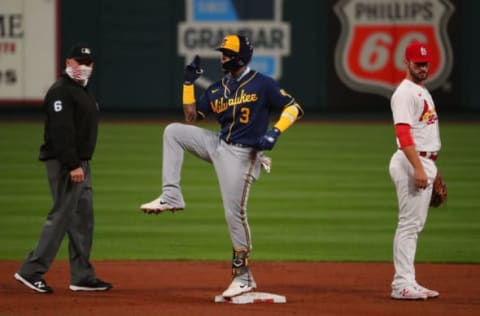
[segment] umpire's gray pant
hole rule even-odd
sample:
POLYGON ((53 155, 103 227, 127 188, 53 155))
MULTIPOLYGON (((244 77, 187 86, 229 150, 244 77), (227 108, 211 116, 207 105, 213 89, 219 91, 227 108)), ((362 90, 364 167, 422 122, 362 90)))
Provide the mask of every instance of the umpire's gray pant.
POLYGON ((94 221, 93 210, 93 195, 91 181, 90 167, 88 161, 83 161, 82 166, 85 176, 85 181, 75 184, 70 180, 70 171, 62 167, 60 162, 56 160, 47 160, 46 165, 48 179, 53 200, 53 206, 45 222, 38 242, 34 250, 30 252, 18 271, 20 275, 35 281, 40 279, 48 270, 57 253, 66 233, 69 238, 69 254, 71 278, 71 284, 78 284, 94 280, 96 278, 94 269, 89 260, 92 245, 94 221))

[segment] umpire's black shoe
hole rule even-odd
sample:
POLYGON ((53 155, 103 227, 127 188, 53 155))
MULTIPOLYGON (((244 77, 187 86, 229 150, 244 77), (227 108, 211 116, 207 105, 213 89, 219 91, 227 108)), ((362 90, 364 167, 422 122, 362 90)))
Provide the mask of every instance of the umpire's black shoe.
POLYGON ((87 282, 85 282, 77 284, 71 284, 68 288, 72 291, 107 291, 113 287, 112 284, 103 281, 99 279, 95 279, 95 280, 87 282))
POLYGON ((37 280, 36 281, 22 276, 18 273, 15 273, 14 278, 20 282, 21 283, 33 290, 40 293, 53 293, 53 289, 49 286, 46 284, 45 280, 41 279, 37 280))

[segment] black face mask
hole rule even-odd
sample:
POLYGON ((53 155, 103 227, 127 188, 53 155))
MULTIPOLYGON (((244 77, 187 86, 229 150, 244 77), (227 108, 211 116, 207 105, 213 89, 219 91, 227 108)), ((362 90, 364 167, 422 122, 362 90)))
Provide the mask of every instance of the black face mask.
POLYGON ((237 70, 246 65, 245 64, 239 57, 240 56, 236 56, 229 60, 229 61, 222 64, 222 67, 225 73, 235 72, 237 70))

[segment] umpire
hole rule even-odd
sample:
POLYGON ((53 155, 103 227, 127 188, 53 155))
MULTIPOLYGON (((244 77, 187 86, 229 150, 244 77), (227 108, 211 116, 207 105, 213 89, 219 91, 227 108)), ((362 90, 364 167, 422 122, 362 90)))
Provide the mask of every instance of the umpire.
POLYGON ((53 206, 47 217, 38 242, 34 250, 30 252, 14 277, 21 283, 37 292, 44 293, 52 293, 53 289, 47 284, 43 277, 51 265, 66 234, 69 239, 70 291, 105 291, 111 289, 112 285, 97 278, 94 268, 89 259, 93 241, 94 216, 93 211, 93 199, 89 161, 92 157, 96 146, 98 126, 98 105, 95 98, 87 89, 88 82, 93 70, 94 62, 91 48, 86 43, 78 43, 71 48, 66 59, 65 73, 49 88, 43 104, 46 115, 44 129, 44 143, 41 147, 39 159, 45 162, 53 202, 53 206))

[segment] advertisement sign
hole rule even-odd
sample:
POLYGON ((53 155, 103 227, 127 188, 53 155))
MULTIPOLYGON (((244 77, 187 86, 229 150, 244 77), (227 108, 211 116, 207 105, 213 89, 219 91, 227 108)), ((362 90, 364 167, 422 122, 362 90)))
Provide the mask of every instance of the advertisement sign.
POLYGON ((254 45, 254 55, 251 62, 250 67, 276 79, 280 78, 282 74, 282 58, 290 54, 291 37, 290 32, 290 24, 282 20, 283 0, 278 0, 185 0, 185 14, 186 20, 178 24, 178 55, 185 57, 186 63, 190 62, 197 53, 202 58, 205 71, 205 75, 199 78, 197 82, 199 86, 205 88, 218 79, 220 72, 220 53, 215 50, 220 44, 223 37, 228 34, 237 33, 247 36, 254 45), (254 7, 255 11, 250 10, 254 7))
POLYGON ((430 89, 434 89, 442 85, 450 74, 453 63, 453 55, 450 41, 447 34, 447 23, 454 10, 453 4, 446 0, 419 0, 413 1, 391 0, 378 1, 366 0, 341 0, 335 5, 334 10, 341 23, 341 33, 335 49, 335 69, 342 82, 352 90, 382 95, 388 98, 401 80, 405 78, 404 54, 406 46, 413 41, 425 42, 429 47, 432 58, 429 77, 426 84, 430 89))
POLYGON ((0 0, 0 104, 11 104, 29 102, 40 102, 51 84, 55 80, 57 71, 56 67, 57 55, 57 16, 56 12, 57 6, 57 0, 0 0))

